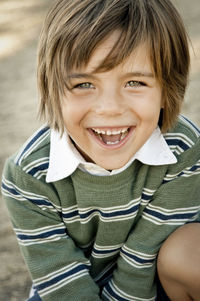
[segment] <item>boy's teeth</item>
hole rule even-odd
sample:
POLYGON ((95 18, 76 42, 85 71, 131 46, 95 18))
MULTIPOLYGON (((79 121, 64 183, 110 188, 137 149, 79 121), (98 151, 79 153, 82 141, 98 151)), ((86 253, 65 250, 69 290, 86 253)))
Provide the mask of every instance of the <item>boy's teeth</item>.
POLYGON ((105 134, 109 136, 112 135, 117 135, 122 134, 126 132, 127 132, 128 128, 122 128, 124 129, 116 130, 106 130, 94 129, 92 130, 98 134, 102 134, 106 135, 105 134))
POLYGON ((121 136, 121 141, 124 137, 125 139, 126 133, 126 132, 123 132, 121 136))
POLYGON ((116 129, 110 130, 112 129, 104 130, 97 128, 92 128, 92 129, 96 134, 100 140, 104 142, 105 144, 109 145, 113 145, 117 144, 123 139, 127 136, 128 132, 128 127, 119 129, 116 129))
POLYGON ((121 141, 116 140, 118 141, 113 142, 111 141, 107 141, 106 144, 109 145, 113 145, 119 143, 121 141))

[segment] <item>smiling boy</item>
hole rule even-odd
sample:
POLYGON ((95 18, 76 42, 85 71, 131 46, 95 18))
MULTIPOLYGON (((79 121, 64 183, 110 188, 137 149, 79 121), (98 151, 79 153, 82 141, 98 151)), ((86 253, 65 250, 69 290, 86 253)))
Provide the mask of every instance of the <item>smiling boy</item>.
POLYGON ((33 292, 28 300, 61 301, 101 300, 140 301, 154 300, 199 301, 200 291, 200 261, 199 257, 200 241, 199 211, 200 207, 200 145, 199 130, 188 120, 179 114, 187 83, 189 66, 189 54, 187 38, 180 16, 169 0, 60 0, 55 2, 45 21, 39 44, 38 82, 41 95, 40 112, 48 123, 31 137, 18 153, 7 161, 4 172, 2 190, 21 249, 33 280, 33 292))
POLYGON ((161 89, 158 81, 155 77, 150 61, 148 49, 145 44, 140 45, 123 63, 106 72, 95 72, 101 62, 100 59, 104 60, 119 39, 121 33, 119 30, 113 32, 96 50, 92 56, 87 66, 83 70, 73 71, 68 75, 69 87, 64 98, 62 105, 62 113, 65 126, 69 135, 79 150, 87 160, 105 168, 105 169, 112 170, 123 167, 136 153, 148 139, 157 126, 162 104, 161 89))

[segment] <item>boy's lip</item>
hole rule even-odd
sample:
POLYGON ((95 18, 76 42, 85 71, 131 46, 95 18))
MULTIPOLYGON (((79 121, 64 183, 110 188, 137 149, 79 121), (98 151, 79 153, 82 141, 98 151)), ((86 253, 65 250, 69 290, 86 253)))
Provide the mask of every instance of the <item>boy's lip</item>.
POLYGON ((123 146, 127 142, 134 132, 135 126, 113 126, 111 127, 106 126, 102 127, 96 127, 88 128, 88 130, 93 139, 102 147, 105 149, 117 149, 123 146))

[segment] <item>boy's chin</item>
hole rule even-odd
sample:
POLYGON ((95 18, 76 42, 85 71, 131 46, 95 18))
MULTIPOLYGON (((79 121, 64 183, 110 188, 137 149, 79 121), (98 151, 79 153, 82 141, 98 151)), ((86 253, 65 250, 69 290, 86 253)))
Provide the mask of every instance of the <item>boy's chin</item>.
POLYGON ((112 159, 108 157, 108 158, 103 157, 103 159, 99 157, 98 158, 94 156, 92 157, 90 157, 78 147, 76 146, 79 151, 87 162, 90 162, 95 164, 106 170, 110 171, 122 168, 124 166, 128 163, 129 159, 130 158, 121 158, 121 161, 119 157, 113 156, 113 158, 112 159))

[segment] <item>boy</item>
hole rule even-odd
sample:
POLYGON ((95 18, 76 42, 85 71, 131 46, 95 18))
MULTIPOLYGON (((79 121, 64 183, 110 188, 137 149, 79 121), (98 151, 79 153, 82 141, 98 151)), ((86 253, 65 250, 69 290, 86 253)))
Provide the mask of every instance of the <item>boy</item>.
POLYGON ((188 78, 189 54, 186 33, 179 15, 169 0, 59 0, 54 4, 45 21, 39 44, 38 78, 41 97, 40 112, 46 119, 48 124, 31 137, 19 153, 8 160, 4 172, 2 189, 20 246, 33 280, 34 292, 30 300, 58 301, 105 300, 170 300, 200 300, 200 239, 199 213, 200 203, 200 147, 199 130, 189 121, 182 116, 178 117, 188 78))

